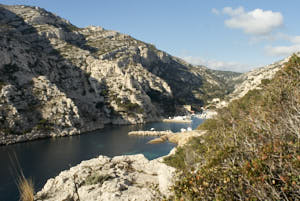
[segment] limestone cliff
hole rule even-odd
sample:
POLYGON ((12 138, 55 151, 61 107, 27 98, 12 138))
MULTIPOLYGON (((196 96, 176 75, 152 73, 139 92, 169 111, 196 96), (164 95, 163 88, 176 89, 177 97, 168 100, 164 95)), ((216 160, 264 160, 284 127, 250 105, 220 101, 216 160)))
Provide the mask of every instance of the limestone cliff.
POLYGON ((118 32, 92 26, 84 28, 78 28, 67 21, 41 8, 26 6, 12 6, 0 5, 0 144, 11 143, 50 136, 77 134, 83 132, 98 129, 109 123, 116 124, 127 124, 142 123, 156 120, 165 115, 173 115, 186 104, 201 106, 209 99, 221 96, 229 92, 225 83, 221 82, 214 74, 201 67, 195 67, 148 44, 118 32))

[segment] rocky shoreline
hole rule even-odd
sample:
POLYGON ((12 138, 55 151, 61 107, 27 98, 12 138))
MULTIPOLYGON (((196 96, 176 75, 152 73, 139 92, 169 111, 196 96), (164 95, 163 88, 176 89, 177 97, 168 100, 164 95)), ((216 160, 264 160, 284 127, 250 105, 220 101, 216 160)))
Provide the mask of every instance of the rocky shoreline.
POLYGON ((78 165, 62 172, 54 178, 49 179, 41 191, 38 192, 35 196, 35 200, 40 201, 55 201, 74 200, 97 201, 104 200, 108 201, 157 200, 162 200, 172 195, 169 189, 173 185, 175 178, 175 169, 162 163, 163 158, 160 158, 150 161, 141 154, 136 155, 124 156, 119 156, 111 158, 103 156, 100 156, 91 160, 83 161, 78 165))
POLYGON ((148 142, 149 144, 153 144, 162 143, 166 141, 177 144, 178 146, 182 146, 188 142, 191 138, 200 136, 206 133, 205 131, 194 130, 192 131, 180 132, 174 133, 170 131, 132 131, 127 134, 129 135, 148 136, 160 136, 148 142))
MULTIPOLYGON (((57 176, 48 180, 41 191, 37 192, 35 196, 35 200, 40 201, 54 201, 75 200, 96 201, 100 200, 115 201, 150 200, 163 200, 169 198, 173 195, 170 189, 176 179, 176 172, 175 168, 168 166, 162 162, 165 156, 150 161, 141 154, 131 155, 118 156, 111 158, 104 156, 100 156, 90 160, 84 161, 68 170, 63 171, 57 176)), ((133 131, 130 135, 146 135, 154 134, 157 136, 164 134, 158 138, 163 141, 167 140, 182 146, 188 142, 191 138, 205 134, 205 132, 197 130, 178 133, 173 133, 169 131, 133 131)), ((175 153, 176 148, 170 151, 169 155, 175 153)))
POLYGON ((38 131, 25 134, 21 135, 10 135, 12 134, 6 135, 1 135, 0 138, 0 146, 3 145, 7 145, 24 142, 30 141, 47 138, 54 137, 60 137, 76 135, 81 134, 75 129, 71 129, 69 130, 65 130, 59 133, 53 132, 38 132, 38 131))
POLYGON ((18 143, 31 141, 40 139, 49 138, 54 137, 52 138, 59 137, 63 137, 76 135, 83 134, 87 132, 103 128, 105 127, 102 125, 97 125, 99 126, 92 128, 94 129, 88 128, 79 130, 75 128, 67 128, 62 130, 60 129, 55 130, 51 131, 42 131, 35 129, 28 133, 20 135, 15 135, 11 134, 5 135, 0 135, 0 146, 8 145, 18 143))
MULTIPOLYGON (((49 130, 44 130, 34 129, 29 133, 17 135, 18 134, 12 134, 0 135, 0 146, 3 146, 18 143, 26 142, 41 139, 54 137, 64 137, 76 135, 80 135, 85 133, 94 131, 100 129, 104 128, 106 124, 95 124, 91 123, 88 125, 86 124, 83 128, 79 129, 73 127, 62 129, 58 128, 49 130)), ((139 122, 134 122, 130 123, 123 121, 124 122, 116 122, 119 124, 113 124, 115 125, 130 125, 139 124, 139 122)), ((144 122, 145 123, 160 121, 158 117, 157 119, 155 119, 144 122)))
MULTIPOLYGON (((0 146, 8 145, 18 143, 53 137, 63 137, 76 135, 83 134, 87 132, 95 131, 95 130, 104 128, 105 124, 93 124, 89 125, 85 125, 83 128, 79 129, 73 127, 62 129, 58 128, 49 130, 44 130, 34 129, 29 133, 19 135, 15 134, 0 135, 0 146)), ((167 134, 171 134, 174 132, 168 131, 133 131, 128 133, 130 135, 145 135, 145 136, 149 135, 154 136, 154 135, 158 136, 162 136, 167 134)), ((157 121, 165 122, 182 123, 191 123, 192 121, 193 120, 189 120, 167 119, 159 119, 158 117, 158 119, 145 122, 145 123, 157 121)), ((119 122, 119 125, 129 124, 130 125, 134 125, 134 123, 132 123, 119 122)), ((136 125, 138 122, 135 123, 136 125)))
POLYGON ((158 138, 156 138, 148 142, 149 144, 153 144, 162 143, 166 141, 177 144, 179 147, 185 145, 188 141, 194 137, 198 137, 206 133, 207 132, 203 131, 194 130, 192 131, 181 132, 175 133, 170 133, 162 136, 158 138))

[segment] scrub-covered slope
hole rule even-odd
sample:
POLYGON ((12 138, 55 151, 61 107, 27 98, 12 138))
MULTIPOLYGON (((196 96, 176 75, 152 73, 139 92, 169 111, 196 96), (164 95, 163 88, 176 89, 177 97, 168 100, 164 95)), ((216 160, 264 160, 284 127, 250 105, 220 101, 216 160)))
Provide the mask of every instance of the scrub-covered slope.
POLYGON ((240 99, 232 101, 227 108, 220 109, 215 119, 206 120, 198 129, 207 130, 206 134, 191 141, 189 145, 179 149, 175 155, 168 158, 166 162, 182 171, 180 179, 174 187, 176 198, 188 200, 300 200, 300 146, 299 142, 300 136, 300 58, 294 54, 276 74, 272 80, 264 80, 259 89, 249 91, 245 96, 240 99))

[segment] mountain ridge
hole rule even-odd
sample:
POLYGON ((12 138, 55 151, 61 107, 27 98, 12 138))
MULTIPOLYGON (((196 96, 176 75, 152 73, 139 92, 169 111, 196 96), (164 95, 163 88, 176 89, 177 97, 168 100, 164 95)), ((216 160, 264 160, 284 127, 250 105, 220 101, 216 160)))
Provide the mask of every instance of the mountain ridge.
POLYGON ((222 97, 230 92, 225 82, 221 82, 218 77, 203 68, 196 67, 157 49, 152 45, 135 39, 130 36, 114 31, 106 30, 101 27, 90 26, 85 28, 79 28, 73 25, 68 21, 38 7, 24 6, 10 6, 0 5, 0 51, 1 55, 0 68, 0 92, 0 122, 1 142, 6 144, 49 136, 62 136, 76 134, 101 128, 106 124, 133 124, 159 120, 161 117, 178 114, 185 112, 184 105, 191 105, 199 109, 210 99, 216 97, 222 97))
MULTIPOLYGON (((225 81, 230 89, 231 93, 227 94, 221 99, 217 98, 211 100, 205 107, 207 109, 216 109, 228 106, 229 103, 233 101, 241 98, 247 94, 250 90, 260 89, 260 85, 265 82, 267 82, 275 76, 276 72, 284 68, 285 65, 290 59, 293 55, 300 56, 300 52, 295 52, 295 53, 281 60, 265 66, 258 68, 256 68, 248 72, 243 73, 236 76, 230 77, 225 81)), ((229 72, 229 76, 233 73, 229 72)))

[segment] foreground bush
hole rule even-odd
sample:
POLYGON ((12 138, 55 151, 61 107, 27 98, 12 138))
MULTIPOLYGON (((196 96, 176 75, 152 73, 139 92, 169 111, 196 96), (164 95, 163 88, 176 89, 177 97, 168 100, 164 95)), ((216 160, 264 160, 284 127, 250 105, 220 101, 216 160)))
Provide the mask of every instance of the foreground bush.
POLYGON ((244 97, 231 103, 228 107, 219 111, 219 115, 215 119, 205 121, 198 129, 209 130, 206 135, 192 140, 189 145, 181 149, 173 156, 167 158, 165 162, 181 170, 180 179, 174 187, 175 199, 182 200, 300 200, 300 153, 299 149, 300 129, 300 58, 294 54, 283 69, 278 72, 272 80, 263 82, 260 90, 252 90, 244 97))

